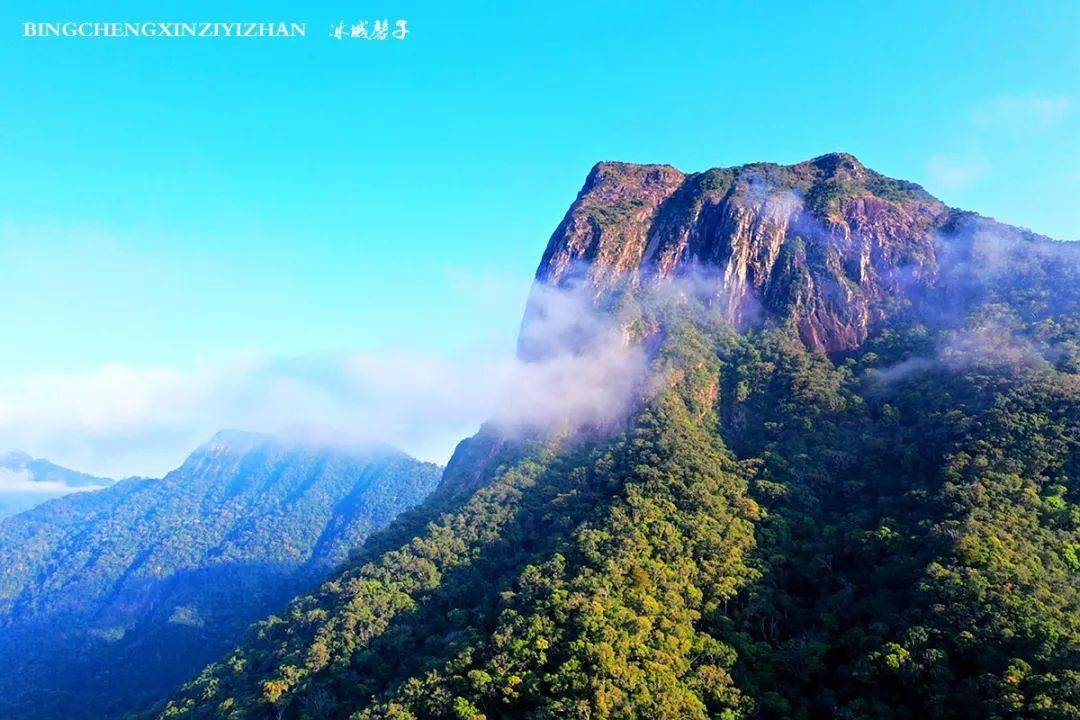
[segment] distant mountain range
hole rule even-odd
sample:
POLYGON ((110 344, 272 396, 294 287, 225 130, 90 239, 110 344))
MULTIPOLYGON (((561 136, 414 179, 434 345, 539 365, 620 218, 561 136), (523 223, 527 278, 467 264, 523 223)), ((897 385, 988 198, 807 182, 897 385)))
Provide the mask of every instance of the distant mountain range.
MULTIPOLYGON (((440 469, 382 445, 359 448, 327 447, 238 432, 222 432, 191 454, 181 467, 160 479, 129 479, 102 490, 72 494, 0 522, 0 692, 0 716, 8 720, 39 718, 110 718, 153 701, 238 642, 248 624, 283 606, 293 595, 317 583, 372 532, 424 498, 439 479, 440 469)), ((45 476, 71 485, 99 480, 11 455, 11 466, 49 470, 45 476)))
POLYGON ((113 484, 114 480, 85 474, 56 465, 46 460, 36 459, 21 451, 11 451, 0 455, 0 519, 26 510, 47 500, 73 492, 97 489, 113 484))

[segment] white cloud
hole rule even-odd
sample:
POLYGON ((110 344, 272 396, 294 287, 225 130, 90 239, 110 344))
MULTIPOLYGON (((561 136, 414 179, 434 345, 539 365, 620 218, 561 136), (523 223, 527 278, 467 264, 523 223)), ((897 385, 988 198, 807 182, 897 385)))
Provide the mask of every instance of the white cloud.
POLYGON ((1043 132, 1063 122, 1071 111, 1072 101, 1069 96, 1054 96, 1032 95, 1024 96, 1002 95, 976 107, 972 113, 972 122, 977 128, 1000 129, 1024 132, 1043 132))
POLYGON ((1033 95, 1001 95, 976 106, 971 112, 964 142, 969 151, 962 153, 938 153, 929 158, 926 168, 928 184, 932 190, 948 191, 963 189, 984 178, 992 167, 987 155, 997 158, 1002 147, 1018 146, 1025 147, 1046 138, 1043 134, 1067 121, 1072 109, 1072 98, 1062 95, 1033 95))
POLYGON ((958 154, 939 153, 932 156, 927 163, 927 171, 931 187, 949 190, 956 190, 964 188, 979 180, 986 175, 989 169, 989 164, 986 159, 980 156, 969 156, 958 154))
MULTIPOLYGON (((434 351, 348 351, 282 359, 251 352, 201 363, 189 368, 112 364, 81 372, 32 374, 0 378, 0 447, 20 448, 78 470, 119 477, 132 474, 158 475, 176 466, 189 451, 222 428, 279 433, 310 432, 315 427, 361 440, 382 440, 425 459, 445 461, 456 442, 475 431, 480 423, 491 419, 509 429, 535 425, 605 423, 623 411, 645 365, 640 351, 625 344, 620 334, 599 320, 589 321, 589 345, 572 349, 561 347, 549 357, 529 363, 514 357, 449 358, 434 351)), ((540 302, 560 309, 558 315, 579 324, 592 311, 565 292, 548 293, 540 302)))
POLYGON ((59 481, 35 481, 32 474, 29 470, 15 470, 8 468, 0 468, 0 495, 13 494, 49 494, 62 495, 77 492, 101 489, 97 486, 85 486, 75 487, 59 481))

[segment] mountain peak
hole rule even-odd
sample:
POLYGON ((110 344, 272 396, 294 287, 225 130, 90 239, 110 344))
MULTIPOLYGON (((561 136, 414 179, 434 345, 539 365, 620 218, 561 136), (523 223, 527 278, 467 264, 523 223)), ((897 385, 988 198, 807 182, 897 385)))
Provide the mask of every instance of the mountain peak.
POLYGON ((401 512, 417 504, 439 482, 440 467, 406 457, 280 451, 273 436, 234 430, 218 432, 180 468, 161 480, 124 482, 103 491, 59 499, 28 514, 0 521, 0 667, 0 718, 21 720, 114 718, 164 696, 177 682, 238 643, 250 623, 284 606, 290 598, 322 579, 357 546, 401 512))
POLYGON ((11 450, 4 453, 0 454, 0 467, 11 468, 21 468, 33 460, 32 456, 20 450, 11 450))
POLYGON ((38 459, 19 449, 0 453, 0 471, 14 475, 14 482, 7 483, 0 493, 0 519, 32 508, 47 500, 78 490, 103 488, 114 483, 112 479, 91 475, 63 467, 43 459, 38 459))
POLYGON ((390 445, 374 441, 364 441, 339 432, 319 427, 299 427, 285 433, 275 434, 233 429, 224 429, 217 432, 206 442, 192 453, 192 458, 208 455, 242 456, 258 450, 269 450, 284 452, 304 453, 331 451, 339 455, 357 458, 373 458, 408 457, 405 453, 390 445))
POLYGON ((635 192, 646 194, 653 192, 663 194, 666 188, 683 181, 685 174, 673 166, 664 164, 642 164, 614 161, 603 161, 594 165, 587 176, 579 198, 587 194, 618 195, 629 192, 635 192))
POLYGON ((241 454, 249 451, 253 448, 273 440, 273 436, 266 434, 233 429, 224 429, 215 433, 199 450, 226 451, 241 454))
POLYGON ((799 164, 810 164, 830 176, 847 175, 857 178, 864 177, 868 169, 854 155, 844 152, 831 152, 799 164))
MULTIPOLYGON (((597 298, 618 289, 694 275, 713 301, 736 327, 760 323, 790 325, 810 349, 831 352, 854 349, 884 317, 908 308, 938 283, 943 261, 951 263, 945 239, 973 235, 969 224, 954 222, 961 213, 944 205, 917 184, 885 176, 871 169, 850 153, 834 152, 792 165, 757 163, 687 174, 671 166, 602 162, 593 167, 579 195, 549 241, 535 278, 541 283, 556 286, 587 282, 597 298)), ((1023 232, 987 219, 979 232, 1017 239, 1023 232)), ((527 308, 526 319, 537 314, 527 308)))

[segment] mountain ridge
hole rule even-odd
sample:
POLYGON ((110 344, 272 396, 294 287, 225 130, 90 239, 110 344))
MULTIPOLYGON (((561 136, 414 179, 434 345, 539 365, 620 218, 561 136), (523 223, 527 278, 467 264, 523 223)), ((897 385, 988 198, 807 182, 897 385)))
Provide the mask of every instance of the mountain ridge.
POLYGON ((343 449, 271 435, 231 431, 218 434, 192 452, 180 467, 160 479, 132 478, 100 491, 64 497, 0 522, 0 658, 10 671, 0 681, 0 716, 32 718, 46 712, 65 717, 115 717, 152 699, 237 641, 246 625, 324 576, 371 532, 417 502, 435 485, 440 469, 385 446, 343 449))
POLYGON ((7 484, 0 482, 0 522, 4 518, 32 508, 51 499, 82 490, 109 487, 115 480, 70 469, 40 458, 35 458, 22 450, 10 450, 0 455, 0 476, 6 476, 7 484))
POLYGON ((1080 709, 1080 320, 1075 246, 1048 245, 1034 235, 943 206, 913 184, 880 177, 845 154, 792 166, 756 165, 746 172, 715 170, 689 177, 669 166, 597 165, 547 245, 523 319, 519 353, 529 362, 569 348, 585 359, 602 341, 643 347, 649 362, 626 418, 611 426, 508 435, 492 424, 459 445, 437 490, 354 553, 334 578, 253 627, 244 643, 144 714, 164 720, 419 720, 681 718, 739 720, 1074 718, 1080 709))

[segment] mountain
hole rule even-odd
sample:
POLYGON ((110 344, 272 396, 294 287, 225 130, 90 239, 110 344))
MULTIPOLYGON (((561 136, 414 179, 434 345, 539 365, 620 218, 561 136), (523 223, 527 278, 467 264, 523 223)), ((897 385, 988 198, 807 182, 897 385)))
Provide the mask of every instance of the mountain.
POLYGON ((790 166, 759 164, 686 175, 668 166, 598 164, 547 246, 522 324, 521 357, 581 369, 607 342, 646 358, 621 420, 508 429, 493 422, 459 445, 435 492, 374 536, 331 579, 253 627, 243 643, 144 716, 185 719, 672 718, 773 719, 1080 718, 1080 289, 1077 247, 944 206, 913 184, 883 177, 842 153, 790 166))
POLYGON ((0 519, 21 512, 57 496, 88 489, 98 489, 113 484, 113 480, 85 474, 56 465, 46 460, 36 459, 21 451, 11 451, 0 455, 0 519))
POLYGON ((156 700, 203 665, 233 647, 248 624, 284 604, 297 593, 323 578, 374 530, 384 527, 396 514, 418 503, 436 484, 440 469, 387 447, 343 448, 324 447, 240 432, 222 432, 191 454, 181 467, 160 479, 129 479, 101 491, 72 494, 0 522, 0 665, 0 718, 109 718, 156 700))
POLYGON ((709 294, 729 322, 740 329, 768 322, 792 325, 808 348, 833 352, 854 349, 886 321, 913 307, 924 320, 973 301, 955 295, 994 287, 994 275, 1007 271, 1007 246, 1065 249, 1044 237, 946 206, 915 184, 882 176, 848 154, 835 153, 790 166, 762 163, 686 175, 670 166, 600 163, 592 169, 581 192, 550 240, 536 277, 544 285, 588 284, 595 292, 670 278, 697 278, 696 289, 709 294), (983 278, 971 278, 972 271, 982 271, 983 278), (919 307, 933 301, 936 308, 919 307))

